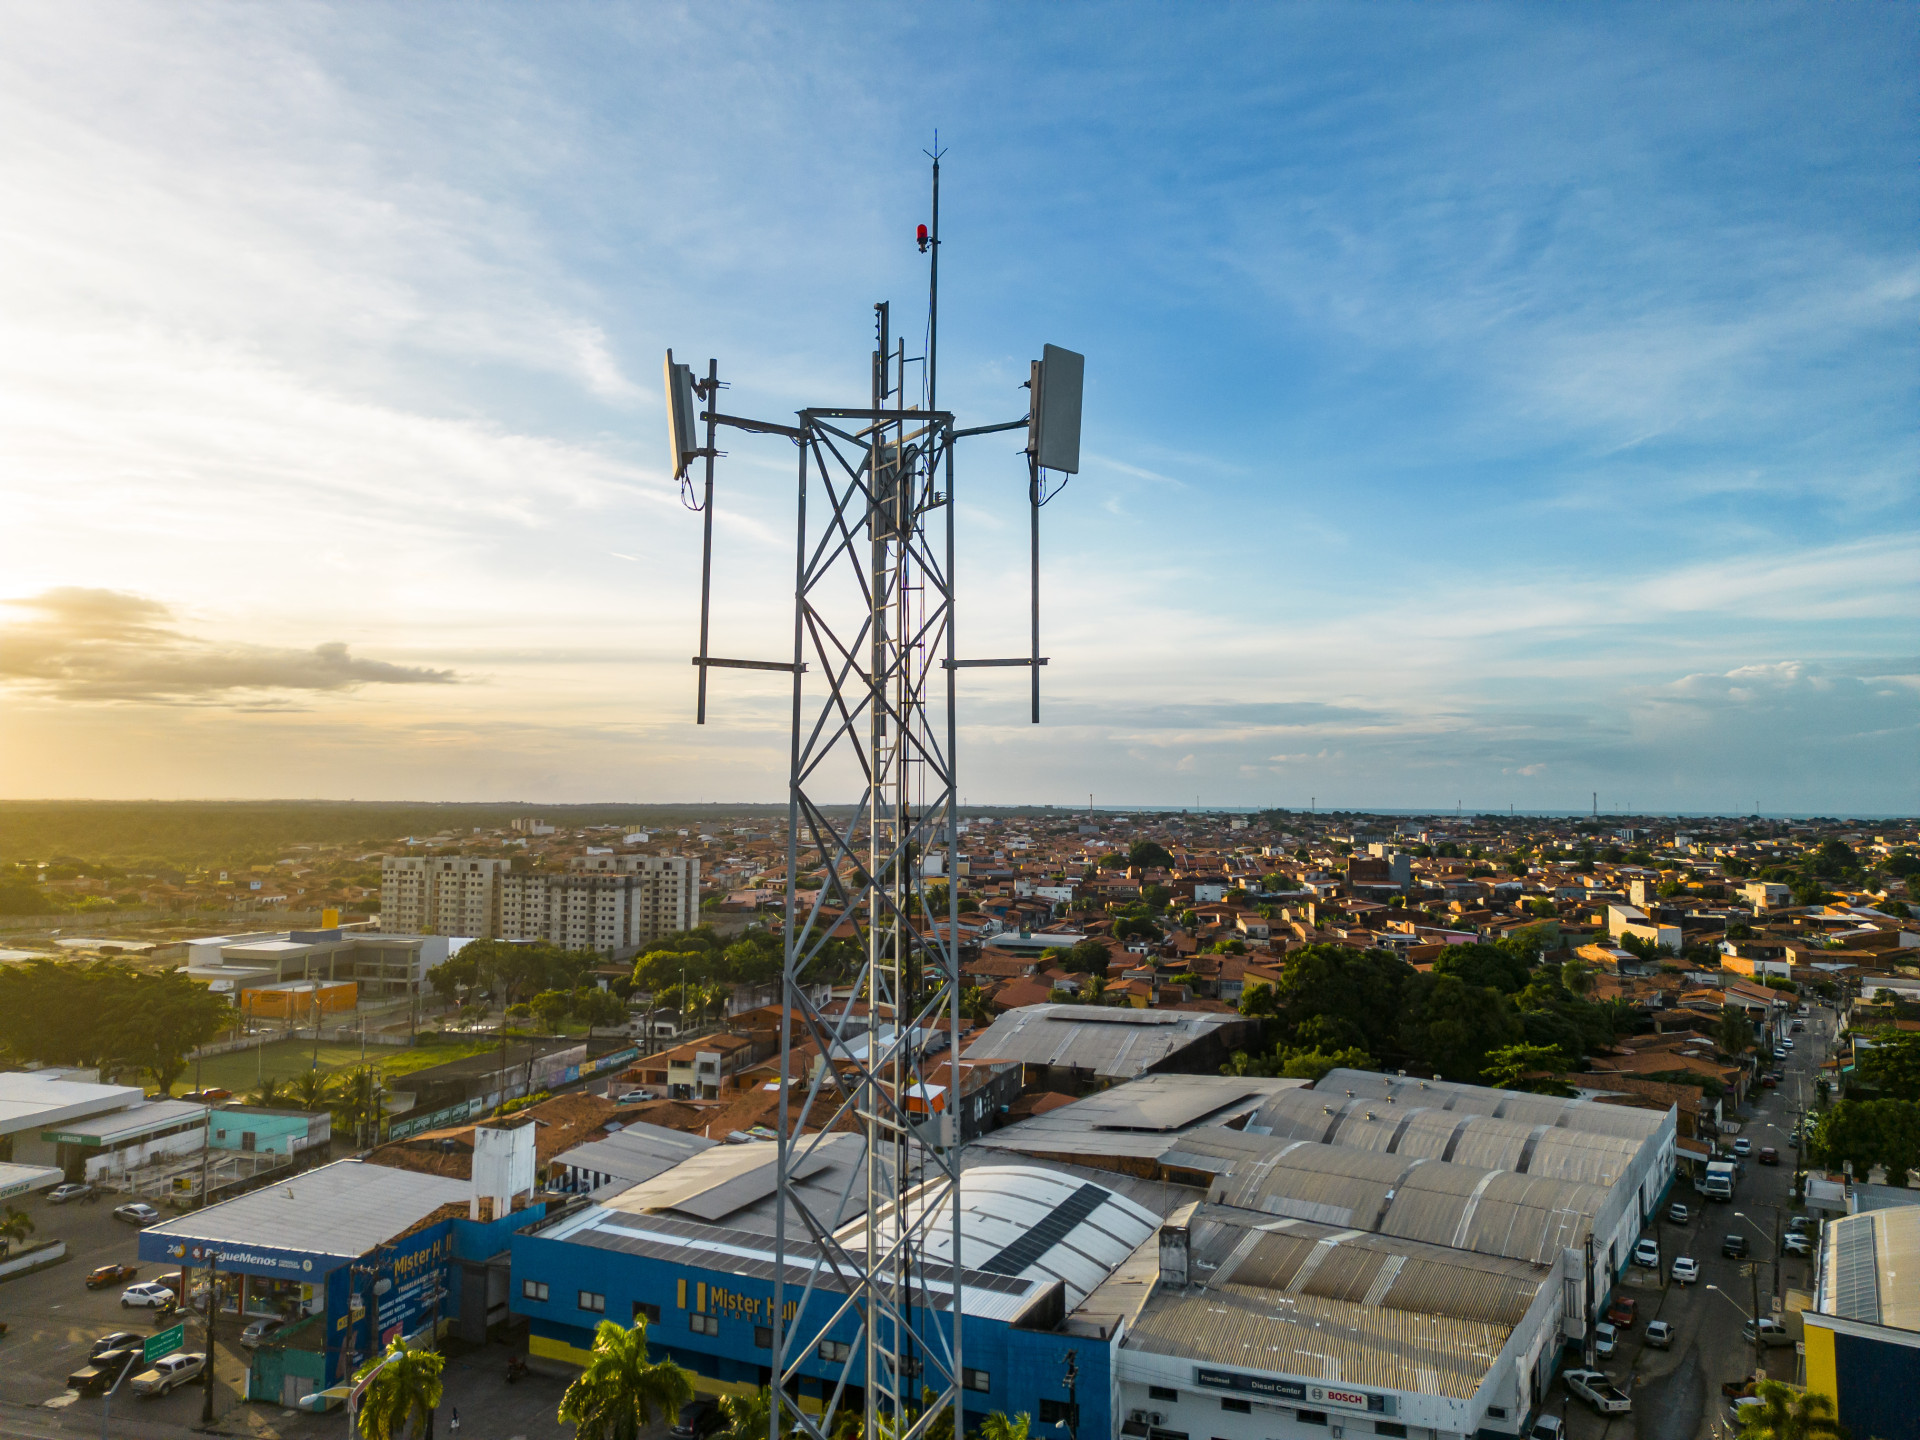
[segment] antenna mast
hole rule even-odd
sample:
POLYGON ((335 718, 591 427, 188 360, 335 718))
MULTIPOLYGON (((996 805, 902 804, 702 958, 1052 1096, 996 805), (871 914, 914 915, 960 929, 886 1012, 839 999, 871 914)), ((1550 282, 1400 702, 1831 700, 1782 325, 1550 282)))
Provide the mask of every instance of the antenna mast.
POLYGON ((705 458, 703 549, 698 719, 703 723, 709 668, 782 671, 792 678, 785 936, 784 940, 770 1440, 790 1431, 825 1440, 840 1410, 860 1412, 865 1437, 916 1440, 946 1418, 955 1437, 967 1433, 961 1320, 985 1254, 962 1254, 963 1070, 959 938, 956 673, 968 667, 1032 667, 1037 708, 1037 596, 1033 654, 1007 659, 959 659, 955 623, 955 442, 968 436, 1027 429, 1031 494, 1036 500, 1041 451, 1077 471, 1081 357, 1049 345, 1034 380, 1051 379, 1046 408, 1037 382, 1027 416, 963 430, 937 404, 939 148, 935 139, 932 230, 920 227, 919 249, 930 254, 926 356, 910 358, 894 338, 890 305, 876 304, 870 393, 864 406, 802 408, 794 425, 721 414, 718 365, 700 381, 668 355, 666 375, 675 476, 685 481, 693 458, 705 458), (716 426, 787 438, 797 449, 795 584, 791 660, 719 659, 707 652, 716 426), (925 363, 925 408, 906 403, 907 366, 925 363), (801 1409, 802 1387, 820 1400, 819 1415, 801 1409), (831 988, 851 984, 853 1001, 835 1005, 831 988))

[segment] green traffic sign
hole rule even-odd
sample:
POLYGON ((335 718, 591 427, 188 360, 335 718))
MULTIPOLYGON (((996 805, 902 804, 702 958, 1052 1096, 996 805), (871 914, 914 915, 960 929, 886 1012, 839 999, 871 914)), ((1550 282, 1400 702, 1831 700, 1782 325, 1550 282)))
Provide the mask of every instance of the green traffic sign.
POLYGON ((185 1348, 185 1325, 181 1323, 153 1335, 145 1340, 143 1348, 143 1358, 148 1363, 185 1348))

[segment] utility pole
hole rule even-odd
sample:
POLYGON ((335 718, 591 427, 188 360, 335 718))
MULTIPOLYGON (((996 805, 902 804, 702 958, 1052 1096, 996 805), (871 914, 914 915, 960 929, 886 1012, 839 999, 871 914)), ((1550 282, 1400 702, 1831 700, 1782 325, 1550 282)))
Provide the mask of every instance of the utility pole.
MULTIPOLYGON (((217 1265, 215 1252, 210 1247, 207 1258, 208 1288, 206 1334, 206 1363, 203 1375, 203 1407, 201 1421, 203 1427, 214 1422, 214 1391, 217 1360, 216 1327, 219 1299, 217 1292, 217 1265)), ((183 1266, 182 1284, 191 1288, 183 1266)), ((191 1308, 190 1292, 186 1300, 191 1308)))

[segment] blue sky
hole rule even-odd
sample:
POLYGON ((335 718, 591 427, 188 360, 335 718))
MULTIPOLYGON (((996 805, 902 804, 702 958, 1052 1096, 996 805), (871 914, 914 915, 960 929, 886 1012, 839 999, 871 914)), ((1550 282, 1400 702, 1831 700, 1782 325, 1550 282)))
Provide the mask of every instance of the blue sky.
MULTIPOLYGON (((9 11, 0 53, 0 404, 0 794, 366 798, 777 799, 784 788, 784 699, 773 684, 726 676, 705 731, 689 722, 698 533, 664 475, 658 355, 720 359, 732 409, 767 415, 863 395, 872 301, 917 335, 926 278, 911 232, 927 215, 924 145, 943 141, 942 399, 971 424, 1021 414, 1026 363, 1049 340, 1088 354, 1085 469, 1046 514, 1047 725, 1028 727, 1017 677, 972 677, 964 695, 963 790, 976 801, 1584 808, 1884 813, 1920 811, 1920 519, 1915 440, 1920 12, 1910 7, 1181 6, 283 7, 70 5, 9 11)), ((782 634, 792 456, 781 442, 737 440, 723 469, 716 650, 752 654, 782 634)), ((1023 472, 1012 443, 976 441, 961 476, 963 624, 980 652, 1018 651, 1024 616, 1023 472)))

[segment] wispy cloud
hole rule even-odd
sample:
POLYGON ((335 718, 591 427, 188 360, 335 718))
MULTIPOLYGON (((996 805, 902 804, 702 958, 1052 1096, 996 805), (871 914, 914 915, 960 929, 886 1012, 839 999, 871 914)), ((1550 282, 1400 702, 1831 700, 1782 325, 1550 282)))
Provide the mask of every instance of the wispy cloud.
POLYGON ((62 700, 87 702, 212 703, 254 702, 274 692, 340 692, 368 685, 445 685, 457 680, 451 672, 352 657, 346 644, 330 641, 305 650, 215 642, 185 634, 173 626, 169 608, 149 598, 106 590, 68 587, 5 603, 31 617, 0 628, 0 683, 24 686, 62 700))

